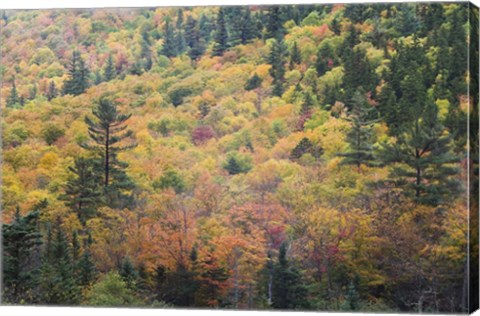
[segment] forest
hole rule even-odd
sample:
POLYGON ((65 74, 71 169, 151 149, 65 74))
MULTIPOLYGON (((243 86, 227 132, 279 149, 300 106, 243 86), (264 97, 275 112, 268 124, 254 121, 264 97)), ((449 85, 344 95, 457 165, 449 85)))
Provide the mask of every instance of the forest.
POLYGON ((163 308, 211 308, 234 309, 399 312, 467 312, 469 279, 479 273, 469 269, 469 252, 478 255, 478 231, 469 235, 469 206, 475 211, 479 203, 466 199, 472 190, 478 195, 478 161, 468 150, 478 150, 478 114, 470 108, 479 104, 478 89, 468 89, 478 83, 478 66, 478 49, 478 10, 466 3, 416 3, 142 8, 130 9, 9 10, 0 12, 2 169, 2 303, 20 305, 116 306, 163 308))

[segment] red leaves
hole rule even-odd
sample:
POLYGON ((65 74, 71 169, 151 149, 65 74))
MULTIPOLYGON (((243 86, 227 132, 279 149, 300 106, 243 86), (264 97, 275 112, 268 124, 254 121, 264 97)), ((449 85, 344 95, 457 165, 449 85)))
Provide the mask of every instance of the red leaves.
POLYGON ((192 140, 195 145, 200 145, 204 143, 215 136, 215 133, 213 129, 209 126, 198 126, 193 130, 192 135, 192 140))

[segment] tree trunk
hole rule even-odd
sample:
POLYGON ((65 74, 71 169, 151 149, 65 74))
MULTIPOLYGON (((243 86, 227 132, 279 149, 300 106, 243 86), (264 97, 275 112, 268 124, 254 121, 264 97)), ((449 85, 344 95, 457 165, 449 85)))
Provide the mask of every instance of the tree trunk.
POLYGON ((107 127, 106 131, 105 150, 105 187, 107 187, 109 183, 109 128, 107 127))

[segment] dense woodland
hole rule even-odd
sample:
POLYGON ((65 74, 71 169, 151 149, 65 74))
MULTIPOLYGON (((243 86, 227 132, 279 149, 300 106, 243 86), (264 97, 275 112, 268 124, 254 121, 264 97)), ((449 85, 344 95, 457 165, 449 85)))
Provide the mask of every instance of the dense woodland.
POLYGON ((467 304, 468 284, 467 133, 469 101, 478 104, 478 95, 467 96, 469 73, 467 68, 469 27, 479 21, 466 4, 395 4, 161 8, 143 9, 12 11, 1 12, 2 141, 3 301, 9 304, 23 304, 363 311, 464 312, 467 304))

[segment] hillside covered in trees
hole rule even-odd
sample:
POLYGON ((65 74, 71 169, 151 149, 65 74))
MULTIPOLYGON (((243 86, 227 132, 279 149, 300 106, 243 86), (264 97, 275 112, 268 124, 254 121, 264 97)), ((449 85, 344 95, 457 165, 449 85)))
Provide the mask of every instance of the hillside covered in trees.
POLYGON ((468 41, 478 39, 478 34, 470 34, 470 26, 479 20, 468 3, 323 5, 7 11, 0 14, 1 46, 2 171, 3 303, 20 304, 364 311, 466 312, 468 298, 468 186, 467 123, 469 104, 478 104, 478 95, 467 95, 469 80, 478 82, 478 77, 468 71, 468 41))

